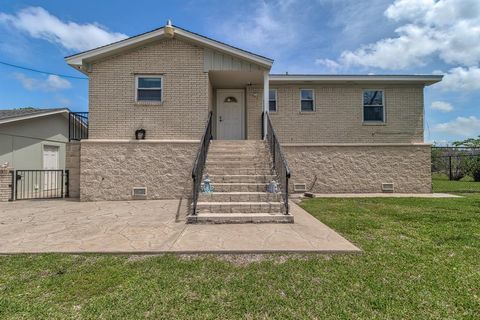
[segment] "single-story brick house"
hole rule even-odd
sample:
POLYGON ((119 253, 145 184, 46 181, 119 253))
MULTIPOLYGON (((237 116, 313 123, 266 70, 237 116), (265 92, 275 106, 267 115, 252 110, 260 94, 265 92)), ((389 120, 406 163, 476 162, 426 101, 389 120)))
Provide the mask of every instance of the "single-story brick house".
POLYGON ((82 201, 131 199, 137 197, 149 199, 186 198, 190 208, 190 221, 289 221, 287 186, 290 193, 308 191, 319 193, 373 193, 378 192, 431 193, 430 146, 423 141, 424 87, 440 81, 442 77, 435 75, 316 75, 270 74, 273 60, 194 33, 167 23, 164 27, 108 45, 67 57, 66 62, 89 77, 89 138, 70 145, 70 166, 79 166, 79 178, 70 177, 71 182, 79 184, 79 196, 82 201), (200 192, 207 173, 215 190, 211 193, 200 192), (266 192, 269 186, 279 194, 266 192))

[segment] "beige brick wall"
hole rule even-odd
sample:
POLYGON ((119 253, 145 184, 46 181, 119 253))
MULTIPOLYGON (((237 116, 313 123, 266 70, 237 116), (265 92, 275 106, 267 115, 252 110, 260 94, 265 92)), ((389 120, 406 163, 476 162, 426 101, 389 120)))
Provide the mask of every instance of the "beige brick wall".
POLYGON ((391 146, 378 144, 380 145, 369 145, 305 146, 283 146, 292 175, 290 190, 293 192, 293 183, 305 183, 308 190, 317 193, 373 193, 382 192, 381 187, 382 182, 391 183, 393 181, 396 193, 431 193, 431 146, 426 144, 416 145, 397 145, 391 146))
POLYGON ((80 149, 81 145, 80 142, 73 141, 66 144, 66 150, 65 169, 69 171, 69 198, 78 198, 80 194, 80 149))
POLYGON ((89 77, 89 100, 90 122, 89 135, 90 139, 133 139, 135 130, 141 128, 145 128, 147 139, 199 139, 203 131, 209 107, 209 86, 208 73, 204 72, 204 53, 203 49, 175 39, 171 39, 138 48, 128 52, 93 63, 89 77), (164 80, 163 89, 163 96, 164 100, 162 104, 141 104, 135 102, 135 74, 156 74, 163 75, 164 80))
POLYGON ((6 168, 0 168, 0 202, 4 202, 9 201, 10 197, 11 199, 11 193, 12 175, 11 171, 14 169, 6 168))
POLYGON ((246 124, 247 128, 247 140, 257 140, 262 139, 262 122, 261 118, 262 110, 263 88, 256 87, 252 86, 247 86, 246 91, 246 98, 247 120, 246 124))
POLYGON ((132 187, 147 187, 147 199, 177 199, 182 197, 189 198, 191 190, 191 170, 198 147, 199 141, 179 141, 175 142, 161 141, 100 141, 86 140, 81 142, 81 153, 80 196, 81 201, 118 200, 132 200, 132 187))
MULTIPOLYGON (((281 86, 271 85, 271 89, 277 89, 278 103, 278 112, 270 113, 272 121, 282 143, 414 143, 423 142, 423 86, 376 86, 371 88, 385 90, 386 125, 367 125, 363 123, 362 91, 368 87, 355 85, 343 86, 307 86, 287 85, 281 86), (313 88, 315 92, 315 102, 316 110, 312 112, 300 112, 300 88, 313 88)), ((247 91, 247 102, 248 116, 247 133, 248 139, 258 139, 261 131, 262 88, 250 87, 247 91)))

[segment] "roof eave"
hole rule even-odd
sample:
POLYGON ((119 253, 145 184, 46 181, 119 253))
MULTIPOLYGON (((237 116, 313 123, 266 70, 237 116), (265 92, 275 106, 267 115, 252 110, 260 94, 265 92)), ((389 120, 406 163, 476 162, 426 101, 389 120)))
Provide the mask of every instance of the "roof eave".
POLYGON ((64 109, 40 113, 35 113, 27 115, 22 115, 1 119, 0 120, 0 124, 2 124, 19 121, 31 119, 40 117, 53 115, 58 114, 66 113, 68 114, 70 112, 68 108, 64 108, 64 109))
POLYGON ((292 82, 317 83, 324 83, 328 82, 341 83, 377 83, 382 82, 389 83, 418 83, 427 86, 440 82, 444 75, 279 75, 273 74, 269 76, 271 82, 286 83, 292 82))

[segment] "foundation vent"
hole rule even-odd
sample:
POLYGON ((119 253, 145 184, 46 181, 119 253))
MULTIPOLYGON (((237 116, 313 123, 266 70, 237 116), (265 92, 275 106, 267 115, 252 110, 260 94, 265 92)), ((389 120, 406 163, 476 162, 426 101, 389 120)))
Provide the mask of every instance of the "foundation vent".
POLYGON ((382 191, 385 192, 394 192, 394 183, 382 183, 382 191))
POLYGON ((145 187, 134 187, 132 190, 132 195, 133 199, 146 199, 147 193, 147 188, 145 187))
POLYGON ((306 184, 304 183, 294 183, 293 188, 295 193, 296 192, 305 192, 306 190, 306 184))

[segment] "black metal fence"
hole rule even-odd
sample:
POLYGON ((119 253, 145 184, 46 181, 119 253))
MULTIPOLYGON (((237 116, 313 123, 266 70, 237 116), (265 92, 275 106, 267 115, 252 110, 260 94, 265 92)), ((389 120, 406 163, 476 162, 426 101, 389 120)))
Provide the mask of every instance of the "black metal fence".
POLYGON ((290 175, 290 171, 285 157, 283 153, 278 139, 275 132, 268 113, 263 113, 267 118, 267 141, 270 151, 272 158, 273 165, 280 185, 280 189, 284 203, 285 209, 285 214, 289 214, 289 207, 288 203, 289 191, 288 187, 290 175))
POLYGON ((88 139, 88 129, 89 123, 88 112, 71 112, 69 115, 69 141, 73 140, 78 141, 84 139, 88 139))
POLYGON ((210 112, 208 118, 204 133, 202 137, 200 146, 199 147, 193 167, 192 172, 192 215, 197 215, 197 209, 198 196, 200 191, 202 178, 210 142, 212 139, 212 112, 210 112))
POLYGON ((433 174, 442 175, 448 177, 449 180, 460 180, 465 179, 477 181, 480 181, 480 148, 452 147, 432 147, 432 161, 431 166, 433 174))
POLYGON ((14 191, 15 197, 11 200, 45 199, 50 199, 68 197, 69 192, 68 189, 68 184, 69 170, 15 170, 13 177, 15 177, 15 189, 14 191))

